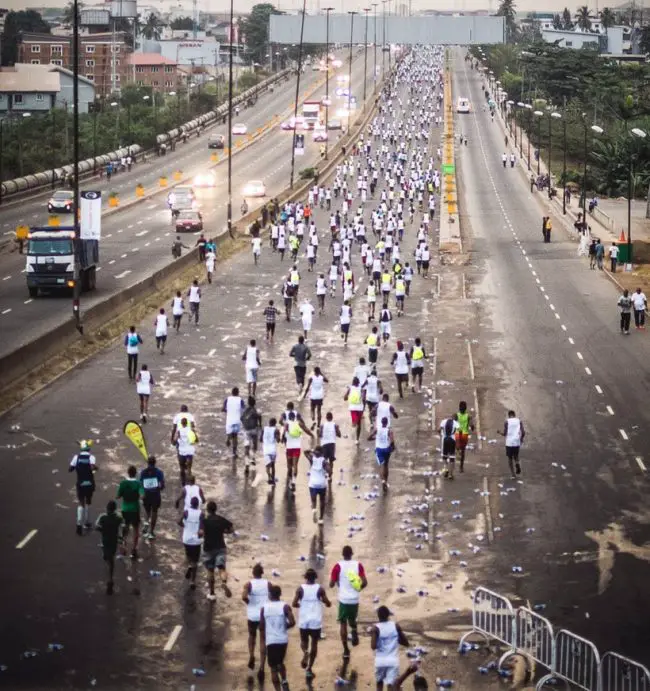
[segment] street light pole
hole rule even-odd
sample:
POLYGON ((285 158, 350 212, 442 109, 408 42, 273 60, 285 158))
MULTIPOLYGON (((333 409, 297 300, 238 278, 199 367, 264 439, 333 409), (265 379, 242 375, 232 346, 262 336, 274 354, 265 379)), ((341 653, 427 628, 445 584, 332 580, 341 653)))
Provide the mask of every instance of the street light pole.
POLYGON ((377 11, 378 3, 371 3, 374 8, 374 34, 373 51, 374 55, 373 70, 373 81, 376 85, 377 75, 377 11))
POLYGON ((549 134, 548 164, 548 195, 549 201, 552 197, 551 186, 552 174, 552 116, 553 114, 549 112, 549 126, 548 130, 549 134))
POLYGON ((383 37, 382 42, 382 79, 386 78, 385 77, 385 65, 386 43, 386 4, 389 0, 382 0, 383 17, 382 26, 383 37))
POLYGON ((233 237, 232 224, 232 138, 233 90, 233 59, 232 42, 234 15, 234 0, 230 0, 230 20, 229 33, 230 37, 229 44, 229 78, 228 101, 228 177, 227 185, 228 191, 227 214, 227 229, 230 236, 233 237))
POLYGON ((80 203, 79 194, 79 163, 80 153, 79 120, 79 15, 78 0, 72 0, 73 8, 73 46, 72 50, 73 64, 73 219, 75 255, 73 279, 73 300, 72 307, 77 329, 81 335, 84 329, 80 318, 81 270, 81 246, 79 208, 80 203))
POLYGON ((290 178, 290 188, 293 189, 294 184, 295 162, 295 155, 297 139, 297 116, 299 96, 300 82, 302 67, 303 41, 304 35, 304 30, 306 11, 306 0, 303 0, 300 39, 298 57, 298 63, 296 87, 294 103, 293 131, 290 178))
POLYGON ((2 203, 2 194, 3 190, 2 186, 3 178, 3 121, 0 117, 0 206, 2 203))
POLYGON ((364 77, 363 96, 364 104, 363 108, 365 113, 366 106, 367 90, 367 59, 368 37, 368 20, 370 8, 364 8, 363 10, 365 13, 365 24, 364 47, 364 77))
POLYGON ((586 114, 583 113, 584 135, 584 153, 582 195, 582 217, 583 223, 586 228, 586 206, 587 184, 587 131, 586 114))
MULTIPOLYGON (((51 183, 51 189, 54 190, 55 189, 56 179, 55 168, 56 170, 56 148, 55 144, 56 136, 56 122, 55 109, 53 106, 51 110, 52 118, 52 123, 51 146, 51 153, 52 159, 51 163, 53 171, 51 183)), ((93 172, 95 172, 95 162, 93 165, 93 172)))
POLYGON ((525 106, 528 111, 528 119, 529 123, 527 137, 527 169, 530 173, 531 168, 530 159, 530 147, 532 124, 532 105, 527 103, 525 106))
POLYGON ((541 163, 541 115, 538 119, 537 136, 537 174, 539 177, 541 168, 540 169, 541 163))
POLYGON ((348 116, 348 134, 350 130, 352 117, 351 116, 352 79, 352 62, 353 40, 353 34, 354 16, 359 13, 356 11, 348 11, 350 18, 350 37, 349 60, 348 90, 348 102, 347 106, 348 116))
POLYGON ((563 128, 563 206, 563 215, 566 215, 566 196, 567 174, 567 130, 566 107, 566 97, 564 97, 563 128))
MULTIPOLYGON (((334 11, 335 8, 331 7, 326 7, 324 10, 326 14, 326 94, 325 117, 325 130, 326 134, 325 145, 325 159, 328 160, 328 152, 329 148, 328 144, 329 140, 329 109, 330 105, 329 98, 329 74, 330 70, 329 49, 329 28, 330 12, 334 11)), ((295 127, 295 118, 294 120, 294 129, 295 127)))
MULTIPOLYGON (((628 198, 627 221, 627 264, 632 264, 632 250, 631 227, 631 212, 632 198, 634 194, 633 166, 634 162, 634 152, 631 146, 630 149, 629 173, 628 180, 628 198)), ((635 138, 644 139, 647 137, 647 132, 639 128, 631 128, 630 132, 635 138)), ((626 122, 626 130, 627 128, 627 120, 626 122)))
POLYGON ((92 104, 93 108, 93 174, 96 174, 97 168, 97 113, 99 106, 98 102, 96 101, 92 104))

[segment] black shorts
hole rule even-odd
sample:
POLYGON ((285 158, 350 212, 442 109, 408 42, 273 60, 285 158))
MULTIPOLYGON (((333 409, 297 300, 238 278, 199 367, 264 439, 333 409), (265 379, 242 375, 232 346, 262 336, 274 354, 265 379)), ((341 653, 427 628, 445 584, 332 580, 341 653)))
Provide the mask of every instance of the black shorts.
POLYGON ((248 620, 247 622, 248 630, 248 634, 252 636, 256 634, 259 629, 260 623, 261 622, 257 621, 248 620))
POLYGON ((348 323, 344 323, 346 324, 341 324, 341 332, 344 334, 348 334, 349 332, 350 324, 348 323))
POLYGON ((102 546, 103 560, 107 562, 111 562, 115 560, 116 555, 117 551, 117 545, 112 545, 110 546, 102 546))
POLYGON ((310 639, 314 642, 320 641, 321 632, 321 628, 315 629, 299 629, 300 633, 300 640, 303 645, 307 645, 310 639))
POLYGON ((381 273, 379 272, 373 272, 373 278, 375 281, 379 281, 381 277, 381 273))
POLYGON ((519 459, 519 454, 520 446, 506 446, 506 455, 509 460, 518 461, 519 459))
POLYGON ((289 307, 292 305, 293 299, 292 297, 287 297, 289 298, 284 298, 284 303, 285 307, 289 307))
POLYGON ((276 668, 283 664, 286 655, 288 644, 271 644, 266 647, 267 653, 267 660, 268 664, 271 669, 276 668))
POLYGON ((378 349, 376 348, 369 348, 368 351, 368 359, 370 364, 375 364, 377 363, 378 355, 378 349))
POLYGON ((396 373, 396 377, 398 382, 408 382, 408 373, 396 373))
POLYGON ((178 458, 179 466, 182 471, 186 470, 192 463, 193 459, 193 456, 180 456, 179 454, 178 458))
POLYGON ((422 377, 424 372, 424 367, 418 367, 412 367, 411 371, 413 376, 414 377, 418 376, 422 377))
POLYGON ((422 268, 426 269, 430 268, 429 267, 430 262, 427 260, 423 260, 422 263, 422 268))
POLYGON ((158 344, 162 344, 166 342, 167 338, 166 334, 162 336, 156 336, 156 343, 158 344))
POLYGON ((276 326, 275 322, 271 323, 266 323, 266 333, 270 335, 274 335, 276 326))
POLYGON ((140 514, 139 510, 137 511, 122 511, 122 515, 124 522, 124 526, 130 526, 139 527, 141 520, 140 514))
POLYGON ((336 460, 335 454, 336 448, 336 443, 328 443, 321 446, 324 458, 328 461, 332 462, 336 460))
POLYGON ((152 492, 150 493, 145 493, 143 500, 143 506, 146 511, 157 510, 161 507, 161 495, 158 491, 157 493, 152 492))
POLYGON ((455 459, 456 443, 455 439, 452 437, 444 437, 442 445, 442 456, 451 460, 455 459))
POLYGON ((93 494, 95 490, 95 485, 83 486, 78 485, 76 486, 78 502, 90 505, 92 501, 93 494))
POLYGON ((311 406, 314 410, 318 409, 322 409, 323 403, 323 399, 310 399, 310 404, 311 406))
POLYGON ((184 544, 185 553, 189 562, 194 564, 198 563, 200 558, 201 552, 201 545, 190 545, 184 544))

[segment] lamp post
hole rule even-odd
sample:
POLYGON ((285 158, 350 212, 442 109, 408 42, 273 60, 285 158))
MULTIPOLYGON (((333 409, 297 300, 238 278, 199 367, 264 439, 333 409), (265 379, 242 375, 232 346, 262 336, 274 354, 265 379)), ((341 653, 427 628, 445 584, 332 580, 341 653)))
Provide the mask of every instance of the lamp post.
POLYGON ((582 210, 583 222, 586 228, 586 210, 587 202, 586 204, 587 188, 587 169, 588 153, 587 149, 588 133, 589 129, 596 134, 603 135, 604 129, 594 124, 589 128, 587 127, 586 118, 586 113, 583 113, 584 135, 584 154, 583 177, 582 204, 582 210))
POLYGON ((541 149, 540 145, 541 139, 541 119, 544 115, 543 111, 535 110, 534 113, 537 119, 537 140, 536 144, 537 156, 537 175, 540 176, 541 156, 541 149))
MULTIPOLYGON (((631 212, 632 198, 635 192, 634 188, 633 173, 634 153, 631 147, 630 152, 629 168, 628 183, 628 198, 627 221, 627 263, 631 264, 632 260, 631 218, 631 212)), ((629 131, 632 136, 637 139, 644 139, 647 137, 647 133, 643 130, 639 128, 632 128, 629 131)))
MULTIPOLYGON (((523 159, 523 126, 520 119, 519 126, 519 143, 520 155, 523 159)), ((525 104, 519 100, 516 105, 519 110, 525 108, 525 104)), ((515 126, 517 124, 515 120, 515 126)))
POLYGON ((83 333, 83 327, 81 322, 80 311, 81 282, 80 278, 81 260, 81 246, 79 208, 80 201, 79 196, 79 170, 80 148, 79 115, 79 9, 78 0, 72 0, 73 8, 73 34, 72 43, 73 79, 73 212, 74 246, 75 252, 73 293, 72 308, 76 326, 79 333, 83 333))
POLYGON ((514 106, 515 104, 513 100, 508 100, 506 103, 510 110, 510 116, 508 119, 508 124, 510 135, 514 137, 514 144, 516 148, 516 126, 514 132, 513 136, 513 132, 514 106))
MULTIPOLYGON (((109 103, 112 108, 116 109, 115 132, 115 149, 119 149, 119 102, 113 101, 109 103)), ((174 95, 175 92, 170 92, 170 95, 174 95)))
POLYGON ((294 103, 294 107, 292 147, 291 161, 290 180, 290 188, 293 189, 295 168, 295 157, 297 138, 297 116, 299 96, 300 81, 302 70, 302 62, 303 44, 304 30, 306 11, 306 0, 303 0, 300 39, 298 56, 297 77, 294 103))
POLYGON ((348 101, 347 105, 348 119, 348 133, 351 125, 351 108, 352 86, 352 60, 353 42, 353 38, 354 16, 359 13, 356 11, 348 11, 350 18, 350 37, 349 60, 348 90, 348 101))
POLYGON ((549 176, 548 193, 549 200, 552 199, 552 183, 551 185, 552 177, 552 120, 561 118, 562 116, 559 112, 553 111, 549 113, 549 153, 548 174, 549 176))
POLYGON ((363 98, 364 102, 363 107, 364 113, 366 108, 367 86, 367 59, 368 37, 368 20, 369 16, 370 8, 364 8, 363 10, 365 13, 365 22, 364 45, 364 73, 363 94, 363 98))
POLYGON ((530 159, 530 146, 532 123, 532 105, 527 103, 524 105, 528 112, 528 122, 527 145, 527 170, 529 171, 531 170, 530 159))
POLYGON ((376 85, 377 75, 377 11, 378 3, 372 3, 374 10, 374 32, 373 51, 374 55, 373 72, 373 79, 376 85))
POLYGON ((389 0, 382 0, 383 17, 382 26, 382 31, 383 35, 382 42, 382 80, 385 76, 385 65, 386 43, 386 5, 389 0))
MULTIPOLYGON (((51 155, 52 159, 51 163, 53 171, 56 169, 56 112, 54 107, 51 108, 52 120, 51 147, 51 155)), ((56 182, 56 175, 54 171, 52 175, 51 185, 51 189, 54 190, 56 182)), ((95 172, 96 166, 95 161, 93 164, 93 172, 95 172)), ((90 107, 94 107, 95 104, 90 104, 90 107)))
POLYGON ((229 47, 229 66, 228 107, 228 153, 227 184, 228 199, 227 204, 227 229, 230 236, 233 237, 232 224, 232 136, 233 94, 233 56, 232 43, 234 19, 234 0, 230 0, 230 4, 229 47))
POLYGON ((92 105, 93 109, 93 174, 96 174, 97 166, 97 117, 100 106, 96 100, 92 105))
MULTIPOLYGON (((327 7, 323 9, 326 14, 326 86, 325 123, 325 129, 326 133, 325 146, 325 159, 328 159, 329 122, 329 108, 330 104, 329 97, 329 75, 330 71, 329 48, 329 28, 330 12, 334 11, 335 8, 331 7, 327 7)), ((294 129, 295 127, 295 118, 294 120, 294 129)))

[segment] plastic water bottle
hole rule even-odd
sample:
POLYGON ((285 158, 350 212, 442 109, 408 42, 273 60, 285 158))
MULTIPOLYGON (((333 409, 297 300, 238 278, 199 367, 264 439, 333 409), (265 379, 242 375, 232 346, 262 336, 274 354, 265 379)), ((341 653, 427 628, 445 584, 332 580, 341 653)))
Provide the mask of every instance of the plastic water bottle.
POLYGON ((161 577, 161 572, 157 570, 150 570, 149 572, 149 576, 155 578, 161 577))
POLYGON ((485 675, 489 673, 489 669, 487 667, 481 666, 479 667, 478 668, 478 672, 483 675, 485 675))
POLYGON ((197 677, 201 677, 205 676, 206 672, 203 668, 193 668, 192 671, 193 675, 197 677))
POLYGON ((533 610, 536 611, 542 611, 546 609, 546 604, 542 603, 541 603, 533 605, 533 610))
POLYGON ((48 645, 48 651, 51 652, 55 652, 60 651, 64 649, 64 645, 57 643, 51 643, 49 644, 48 645))
POLYGON ((436 685, 440 688, 450 688, 454 685, 454 680, 437 678, 436 681, 436 685))

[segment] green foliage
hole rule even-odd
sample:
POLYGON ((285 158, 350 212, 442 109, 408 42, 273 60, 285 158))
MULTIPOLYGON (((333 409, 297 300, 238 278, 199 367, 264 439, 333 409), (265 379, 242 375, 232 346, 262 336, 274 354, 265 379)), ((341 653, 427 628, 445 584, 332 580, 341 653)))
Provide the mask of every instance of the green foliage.
POLYGON ((565 30, 570 31, 574 29, 574 25, 572 20, 572 16, 570 10, 566 7, 565 7, 562 14, 562 26, 561 28, 565 30))
POLYGON ((1 49, 2 65, 6 66, 15 64, 18 54, 18 40, 20 32, 29 32, 50 33, 50 26, 43 19, 40 13, 34 10, 23 10, 19 11, 11 11, 6 15, 1 44, 1 49))
POLYGON ((179 30, 192 31, 194 28, 193 18, 189 17, 180 17, 173 20, 170 24, 171 30, 179 30))
POLYGON ((650 25, 647 25, 642 28, 639 42, 640 50, 646 54, 650 53, 650 25))
POLYGON ((504 17, 506 26, 506 43, 512 43, 516 38, 517 27, 516 26, 516 20, 517 10, 514 0, 501 0, 500 4, 495 15, 504 17))
POLYGON ((140 27, 140 33, 145 39, 152 40, 159 40, 161 36, 164 24, 158 17, 157 15, 152 12, 148 16, 145 21, 140 27))
POLYGON ((578 27, 583 31, 590 31, 594 17, 591 12, 587 5, 578 8, 575 16, 578 27))
POLYGON ((242 20, 241 27, 246 45, 247 54, 251 61, 261 64, 266 64, 268 61, 267 55, 269 51, 269 32, 270 16, 274 14, 283 14, 272 3, 260 3, 254 5, 249 15, 242 20))
MULTIPOLYGON (((72 26, 74 21, 74 2, 71 0, 66 6, 63 11, 62 18, 62 22, 67 25, 72 26)), ((80 20, 80 13, 84 6, 84 3, 80 2, 77 2, 77 10, 78 20, 80 20)))

